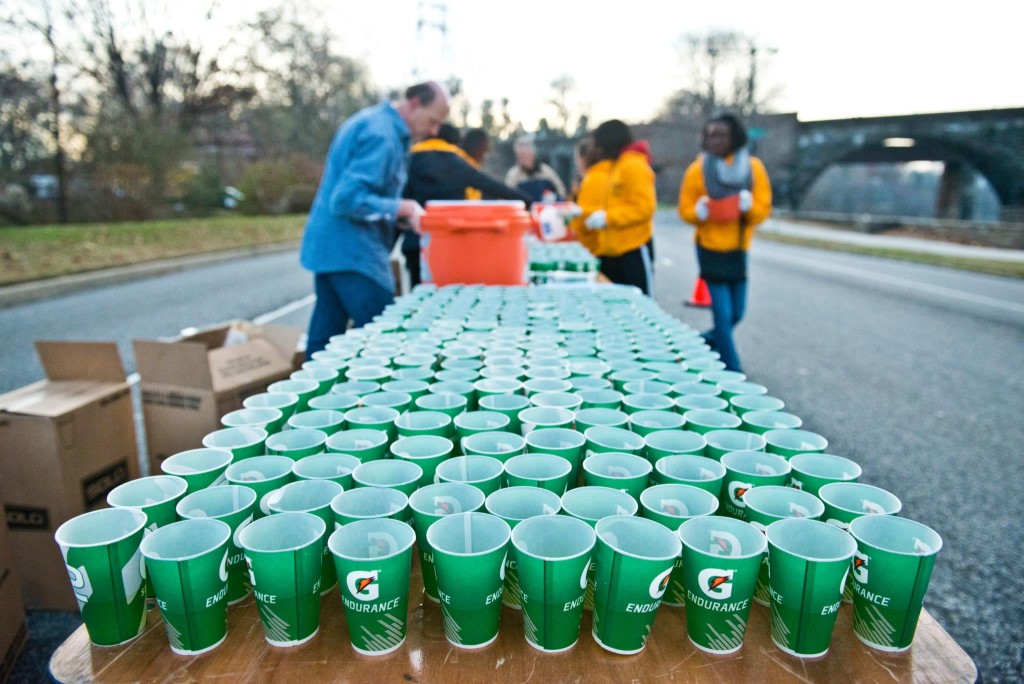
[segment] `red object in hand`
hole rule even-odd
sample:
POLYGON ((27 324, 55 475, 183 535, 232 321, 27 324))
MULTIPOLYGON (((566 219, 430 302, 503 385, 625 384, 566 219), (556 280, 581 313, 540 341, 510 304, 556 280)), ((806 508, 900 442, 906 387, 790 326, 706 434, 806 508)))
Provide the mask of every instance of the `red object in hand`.
POLYGON ((713 199, 709 198, 708 204, 709 214, 709 221, 720 222, 727 222, 739 220, 741 214, 739 206, 739 195, 731 195, 724 198, 718 199, 713 199))

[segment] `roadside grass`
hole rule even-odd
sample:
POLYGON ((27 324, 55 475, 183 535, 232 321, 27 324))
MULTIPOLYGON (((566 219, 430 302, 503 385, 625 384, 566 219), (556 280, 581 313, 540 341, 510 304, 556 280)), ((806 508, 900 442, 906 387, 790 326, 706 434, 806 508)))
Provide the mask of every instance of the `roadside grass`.
POLYGON ((876 247, 857 245, 806 238, 773 234, 760 232, 757 239, 856 254, 881 257, 958 269, 980 273, 1018 278, 1024 278, 1024 263, 985 259, 969 258, 909 251, 885 247, 876 247))
POLYGON ((0 228, 0 286, 113 267, 169 258, 294 241, 301 239, 306 215, 266 216, 248 216, 233 215, 205 218, 117 223, 107 223, 0 228))

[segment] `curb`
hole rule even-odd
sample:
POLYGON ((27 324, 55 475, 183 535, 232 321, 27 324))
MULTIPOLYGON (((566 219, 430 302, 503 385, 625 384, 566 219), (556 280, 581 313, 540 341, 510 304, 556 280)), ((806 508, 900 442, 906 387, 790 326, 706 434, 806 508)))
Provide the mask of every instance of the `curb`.
POLYGON ((0 287, 0 309, 53 297, 141 279, 213 265, 237 259, 294 251, 299 245, 298 241, 258 246, 166 259, 51 278, 8 286, 0 287))

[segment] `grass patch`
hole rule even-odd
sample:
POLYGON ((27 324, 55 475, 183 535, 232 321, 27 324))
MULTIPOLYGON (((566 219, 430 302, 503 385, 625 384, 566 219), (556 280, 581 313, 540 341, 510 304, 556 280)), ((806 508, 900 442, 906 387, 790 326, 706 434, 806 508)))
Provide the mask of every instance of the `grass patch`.
POLYGON ((987 274, 1019 278, 1024 278, 1024 263, 998 260, 970 258, 910 251, 885 247, 876 247, 781 235, 759 232, 757 238, 782 243, 856 254, 881 257, 958 269, 987 274))
POLYGON ((116 223, 107 223, 0 228, 0 285, 4 285, 168 258, 295 241, 301 239, 306 215, 271 216, 247 216, 231 215, 206 218, 116 223))

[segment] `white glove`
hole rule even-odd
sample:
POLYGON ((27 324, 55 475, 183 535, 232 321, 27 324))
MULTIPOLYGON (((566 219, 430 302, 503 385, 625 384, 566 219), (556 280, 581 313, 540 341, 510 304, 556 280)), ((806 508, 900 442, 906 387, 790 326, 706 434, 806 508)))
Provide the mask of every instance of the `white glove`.
POLYGON ((703 222, 707 221, 709 216, 709 198, 706 196, 702 196, 697 201, 695 207, 695 214, 698 221, 703 222))
POLYGON ((578 217, 583 214, 583 209, 577 204, 573 203, 564 211, 563 215, 565 219, 569 220, 574 219, 578 217))
POLYGON ((588 217, 585 222, 586 227, 593 230, 598 230, 606 228, 607 224, 607 219, 605 210, 597 210, 588 217))
POLYGON ((738 201, 740 212, 748 212, 752 208, 753 202, 752 193, 748 190, 745 189, 739 192, 739 199, 738 201))

